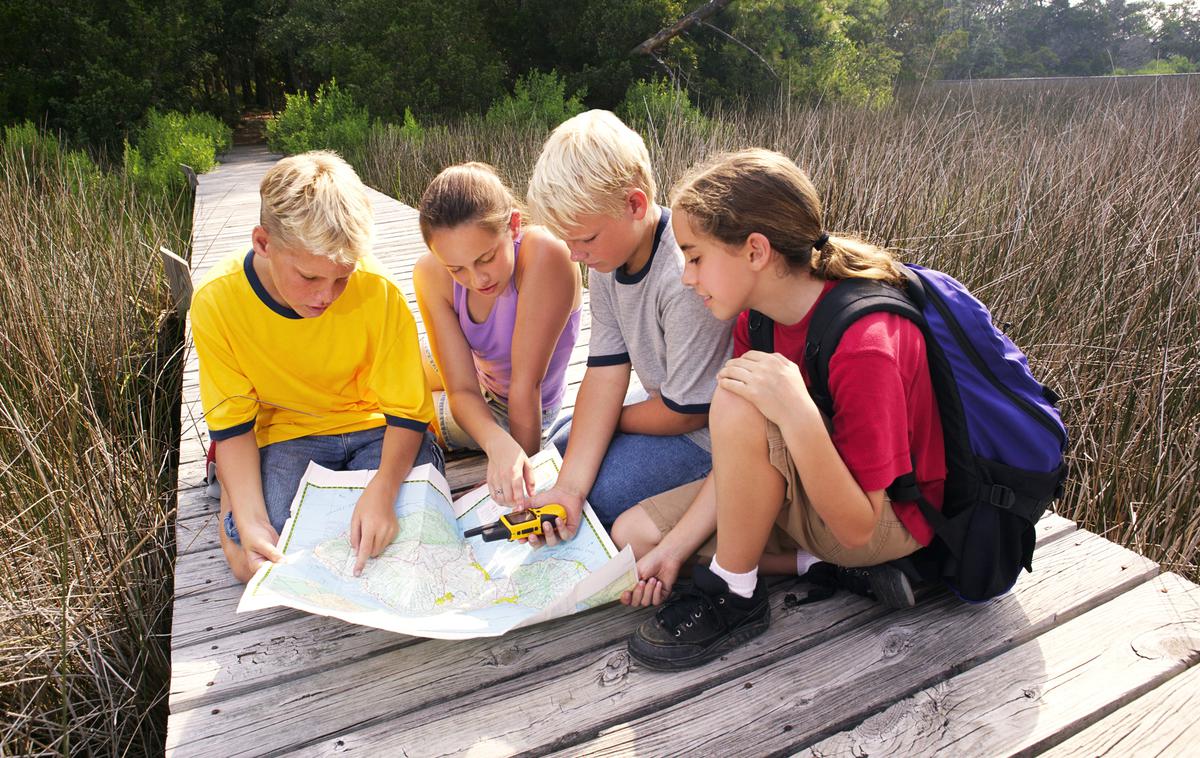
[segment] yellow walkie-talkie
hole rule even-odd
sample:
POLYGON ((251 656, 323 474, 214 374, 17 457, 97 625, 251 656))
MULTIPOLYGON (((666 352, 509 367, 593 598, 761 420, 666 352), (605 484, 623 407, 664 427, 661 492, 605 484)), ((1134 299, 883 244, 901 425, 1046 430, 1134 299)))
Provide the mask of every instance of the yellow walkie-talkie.
POLYGON ((504 514, 494 523, 473 528, 464 532, 464 538, 482 536, 484 541, 515 540, 523 539, 532 535, 542 535, 544 523, 555 523, 566 520, 566 510, 561 504, 547 504, 549 505, 504 514))

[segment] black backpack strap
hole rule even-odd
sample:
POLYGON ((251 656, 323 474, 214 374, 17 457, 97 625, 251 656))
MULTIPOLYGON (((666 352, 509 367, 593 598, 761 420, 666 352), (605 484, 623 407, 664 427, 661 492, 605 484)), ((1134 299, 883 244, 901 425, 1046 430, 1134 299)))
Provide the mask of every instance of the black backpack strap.
MULTIPOLYGON (((882 312, 894 313, 913 321, 925 332, 925 320, 913 297, 908 294, 913 290, 912 285, 904 289, 877 280, 857 279, 846 279, 838 282, 818 303, 812 315, 807 336, 804 359, 810 382, 810 393, 819 409, 832 419, 833 405, 829 390, 829 361, 847 328, 857 320, 871 313, 882 312)), ((904 268, 905 274, 912 280, 916 276, 904 268)), ((923 289, 915 298, 923 298, 923 289)))
POLYGON ((772 319, 757 311, 750 309, 748 319, 748 326, 750 346, 752 350, 768 353, 774 353, 774 323, 772 319))

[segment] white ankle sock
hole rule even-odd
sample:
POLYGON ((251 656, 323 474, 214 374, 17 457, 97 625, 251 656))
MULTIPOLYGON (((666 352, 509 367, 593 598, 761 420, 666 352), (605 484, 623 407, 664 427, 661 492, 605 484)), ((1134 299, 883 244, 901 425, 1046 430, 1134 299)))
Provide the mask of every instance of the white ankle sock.
POLYGON ((731 572, 721 567, 714 556, 710 564, 710 570, 726 582, 731 593, 744 598, 751 598, 757 583, 757 567, 746 573, 737 573, 731 572))
POLYGON ((804 576, 813 564, 820 562, 820 559, 803 550, 797 550, 796 556, 797 576, 804 576))

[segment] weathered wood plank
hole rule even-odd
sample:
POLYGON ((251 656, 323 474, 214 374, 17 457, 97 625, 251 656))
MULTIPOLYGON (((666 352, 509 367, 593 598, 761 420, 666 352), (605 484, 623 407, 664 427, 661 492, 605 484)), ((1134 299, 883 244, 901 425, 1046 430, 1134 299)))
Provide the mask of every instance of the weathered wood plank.
MULTIPOLYGON (((719 664, 665 678, 631 665, 624 646, 629 632, 649 612, 635 613, 626 627, 607 627, 608 615, 600 615, 585 636, 572 636, 563 644, 570 654, 555 664, 531 665, 466 690, 452 702, 421 702, 429 695, 396 687, 426 665, 426 647, 396 663, 397 673, 378 683, 361 682, 352 669, 344 668, 266 691, 277 698, 313 692, 312 684, 321 681, 319 715, 312 712, 314 697, 304 698, 312 723, 287 724, 286 729, 297 747, 316 752, 350 750, 390 753, 420 746, 417 752, 436 755, 503 745, 506 752, 539 751, 589 736, 604 727, 660 709, 729 679, 775 665, 799 652, 825 648, 840 636, 859 637, 857 630, 891 614, 884 607, 844 593, 827 602, 797 609, 784 608, 778 592, 775 597, 776 623, 767 634, 729 655, 719 664), (518 729, 510 717, 514 701, 540 718, 538 730, 518 729), (350 696, 348 680, 370 689, 350 696), (461 714, 470 713, 470 732, 465 732, 461 714), (345 707, 349 696, 361 705, 356 710, 345 707), (484 736, 500 736, 502 743, 484 743, 484 736), (582 647, 592 651, 585 655, 574 652, 582 647), (304 735, 319 742, 306 745, 304 735), (370 713, 360 704, 371 702, 370 713)), ((1088 534, 1082 548, 1073 536, 1048 543, 1039 568, 1042 580, 1021 584, 1016 596, 1042 609, 1062 601, 1058 590, 1050 584, 1085 559, 1098 565, 1096 585, 1086 588, 1075 581, 1067 591, 1076 605, 1108 590, 1116 570, 1113 551, 1126 552, 1088 534), (1108 546, 1108 553, 1096 548, 1096 542, 1108 546)), ((214 731, 205 744, 219 752, 235 747, 216 742, 226 730, 247 737, 240 723, 220 731, 210 716, 203 723, 214 731)), ((944 616, 945 600, 932 602, 928 615, 912 615, 914 625, 933 624, 944 616)), ((437 661, 443 676, 459 671, 464 664, 437 661)), ((255 742, 255 749, 278 749, 282 745, 255 742)), ((250 700, 236 710, 255 711, 250 700)), ((551 624, 544 631, 552 635, 560 625, 551 624)), ((1002 605, 1014 605, 1012 597, 1002 605)))
POLYGON ((1162 684, 1128 705, 1042 754, 1046 758, 1092 758, 1096 756, 1121 756, 1142 755, 1165 756, 1195 756, 1200 745, 1200 697, 1200 667, 1194 667, 1162 684))
POLYGON ((1145 581, 1157 572, 1157 564, 1088 532, 1080 531, 1048 544, 1033 574, 1022 576, 1011 594, 983 606, 970 606, 949 598, 867 624, 814 650, 807 650, 768 669, 748 673, 637 720, 612 726, 596 739, 572 748, 590 755, 619 755, 632 749, 636 740, 639 751, 685 753, 695 749, 717 754, 739 753, 756 755, 786 751, 845 729, 902 697, 1015 647, 1145 581), (723 726, 733 713, 736 720, 753 712, 754 729, 728 730, 723 726))
MULTIPOLYGON (((744 667, 732 665, 734 660, 754 656, 754 650, 739 651, 710 667, 728 676, 705 678, 705 670, 664 675, 633 669, 619 712, 588 699, 588 687, 576 680, 570 689, 560 690, 557 681, 548 681, 521 699, 522 707, 548 715, 544 731, 537 736, 515 732, 500 713, 471 702, 472 723, 481 725, 477 733, 498 736, 514 752, 562 747, 564 754, 608 755, 661 754, 764 755, 786 750, 844 727, 911 692, 1008 649, 1139 584, 1157 571, 1153 563, 1090 533, 1080 532, 1048 544, 1035 574, 1022 576, 1012 593, 984 607, 968 606, 946 596, 908 611, 877 617, 819 645, 744 667), (737 723, 753 721, 753 729, 728 729, 729 719, 737 723), (599 737, 580 744, 572 744, 601 730, 599 737)), ((436 714, 422 714, 418 719, 385 725, 404 728, 389 739, 383 726, 339 737, 341 748, 362 748, 383 739, 377 746, 419 745, 451 752, 449 744, 434 737, 440 719, 436 714)), ((325 740, 318 754, 332 754, 333 741, 325 740)), ((774 643, 769 631, 765 641, 751 643, 748 648, 774 643)))
POLYGON ((308 614, 284 606, 242 613, 235 612, 243 590, 242 585, 235 584, 222 587, 210 592, 200 593, 175 603, 172 621, 172 648, 202 644, 211 644, 220 638, 241 633, 248 630, 258 629, 308 614))
MULTIPOLYGON (((214 638, 207 642, 188 646, 174 645, 171 711, 236 694, 247 688, 261 690, 313 672, 324 663, 306 663, 313 657, 320 658, 323 651, 315 648, 311 657, 303 652, 304 641, 310 637, 321 639, 343 630, 342 640, 354 652, 360 645, 377 646, 379 650, 391 646, 391 636, 366 627, 350 626, 334 619, 306 615, 301 618, 282 624, 214 638), (192 672, 186 679, 180 677, 183 671, 192 672), (360 636, 368 639, 365 643, 359 641, 360 636), (278 655, 272 651, 278 644, 278 655)), ((1074 532, 1075 523, 1049 514, 1038 523, 1039 557, 1046 543, 1074 532)), ((210 604, 205 606, 205 618, 210 620, 214 612, 210 604)), ((230 601, 236 606, 236 598, 231 596, 230 601)))
POLYGON ((854 728, 824 740, 798 754, 808 756, 923 755, 945 752, 961 755, 1036 753, 1148 691, 1200 660, 1200 587, 1171 574, 1156 578, 1075 619, 965 673, 924 690, 893 705, 854 728))

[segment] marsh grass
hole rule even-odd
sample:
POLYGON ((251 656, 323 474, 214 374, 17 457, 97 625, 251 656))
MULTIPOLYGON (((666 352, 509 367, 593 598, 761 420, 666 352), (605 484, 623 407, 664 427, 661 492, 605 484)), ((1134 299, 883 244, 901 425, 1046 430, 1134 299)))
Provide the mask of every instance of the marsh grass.
POLYGON ((156 252, 160 244, 185 254, 189 208, 141 196, 121 179, 65 162, 55 155, 8 145, 0 153, 0 586, 4 587, 0 612, 0 754, 160 754, 168 677, 172 547, 174 420, 177 416, 179 323, 168 314, 169 300, 156 252))
MULTIPOLYGON (((790 155, 811 174, 824 199, 829 229, 853 231, 894 248, 907 260, 941 268, 962 280, 992 308, 994 317, 1029 355, 1036 374, 1059 391, 1071 434, 1070 481, 1058 512, 1187 576, 1199 580, 1200 504, 1197 500, 1200 424, 1200 77, 1168 77, 1136 81, 1030 82, 1009 87, 933 86, 900 93, 894 105, 881 111, 831 106, 799 106, 784 102, 766 112, 730 112, 701 125, 684 119, 657 125, 646 133, 662 196, 690 165, 715 152, 749 146, 770 147, 790 155)), ((466 160, 491 161, 521 191, 547 133, 539 130, 496 131, 477 124, 428 130, 422 141, 410 141, 377 129, 358 165, 367 181, 413 205, 430 179, 445 165, 466 160)))

